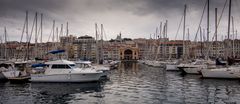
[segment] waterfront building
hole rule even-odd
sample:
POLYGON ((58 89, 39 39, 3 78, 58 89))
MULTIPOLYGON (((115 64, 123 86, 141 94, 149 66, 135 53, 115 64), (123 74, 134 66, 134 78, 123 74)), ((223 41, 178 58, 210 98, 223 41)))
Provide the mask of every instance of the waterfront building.
POLYGON ((124 41, 124 44, 121 44, 120 49, 119 47, 120 56, 120 60, 138 60, 139 58, 139 48, 138 48, 136 43, 134 41, 130 40, 131 41, 124 41))
POLYGON ((66 50, 65 54, 63 58, 75 59, 73 58, 75 58, 74 55, 75 57, 74 50, 75 46, 73 44, 77 37, 73 35, 68 35, 70 36, 64 36, 60 37, 60 47, 58 48, 66 50))
POLYGON ((0 44, 0 59, 33 59, 37 57, 42 58, 46 57, 47 58, 54 58, 55 56, 50 54, 46 55, 46 53, 52 50, 61 49, 67 50, 61 57, 63 58, 78 59, 96 61, 97 53, 99 54, 99 60, 135 60, 142 59, 159 60, 168 59, 191 58, 206 58, 208 57, 212 59, 219 58, 217 57, 224 58, 231 57, 240 58, 240 39, 219 41, 207 42, 192 42, 188 40, 182 41, 184 40, 169 40, 168 38, 160 39, 146 39, 142 38, 136 39, 122 38, 121 35, 117 35, 116 39, 112 39, 108 41, 98 40, 98 44, 96 44, 96 40, 91 36, 86 35, 78 37, 72 35, 60 37, 60 42, 55 42, 37 43, 37 46, 33 43, 28 44, 27 42, 8 41, 8 42, 0 44))
POLYGON ((96 58, 96 42, 94 38, 90 36, 86 35, 85 36, 81 36, 74 40, 73 43, 73 48, 74 52, 72 53, 75 55, 73 55, 75 59, 88 60, 94 61, 96 58))
POLYGON ((218 58, 223 58, 227 59, 225 58, 230 57, 240 58, 240 49, 239 51, 240 47, 240 40, 235 39, 233 43, 233 40, 216 41, 210 42, 192 42, 192 50, 194 50, 195 56, 197 58, 204 58, 208 57, 213 59, 218 58))
MULTIPOLYGON (((137 46, 139 49, 139 58, 142 59, 160 60, 165 59, 174 58, 172 59, 181 58, 183 54, 183 41, 181 40, 168 40, 168 38, 163 38, 165 39, 134 39, 134 42, 136 42, 137 46)), ((186 44, 188 44, 191 42, 185 41, 186 44)), ((185 46, 185 50, 187 50, 190 48, 186 47, 185 46)))

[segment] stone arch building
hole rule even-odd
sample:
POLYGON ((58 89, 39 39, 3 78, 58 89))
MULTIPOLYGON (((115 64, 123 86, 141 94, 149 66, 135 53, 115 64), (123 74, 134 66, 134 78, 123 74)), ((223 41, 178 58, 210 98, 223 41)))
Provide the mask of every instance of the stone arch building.
POLYGON ((139 49, 135 47, 126 46, 120 47, 119 51, 120 49, 119 53, 120 51, 120 59, 123 60, 138 60, 139 58, 139 49))

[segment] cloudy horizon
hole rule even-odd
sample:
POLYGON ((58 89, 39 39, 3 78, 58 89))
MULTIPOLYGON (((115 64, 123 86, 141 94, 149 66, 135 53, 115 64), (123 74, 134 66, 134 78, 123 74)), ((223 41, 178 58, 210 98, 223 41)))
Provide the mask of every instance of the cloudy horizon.
MULTIPOLYGON (((65 29, 67 21, 69 24, 69 34, 72 34, 78 37, 80 36, 89 35, 95 37, 95 23, 98 23, 98 25, 103 24, 106 35, 105 40, 114 39, 121 31, 123 38, 149 38, 150 34, 154 34, 157 26, 159 28, 160 22, 164 22, 168 19, 168 37, 171 39, 175 39, 176 32, 182 16, 183 15, 184 5, 186 3, 188 7, 187 11, 186 24, 186 28, 189 28, 190 32, 190 39, 193 40, 195 36, 206 0, 136 0, 0 0, 0 33, 4 35, 4 27, 6 26, 10 41, 20 41, 20 39, 24 23, 25 17, 25 12, 29 10, 29 32, 31 29, 33 20, 36 11, 38 14, 43 13, 43 39, 45 43, 47 41, 51 31, 52 25, 52 21, 55 20, 56 22, 56 26, 59 30, 62 23, 65 29)), ((223 7, 226 0, 210 0, 210 36, 211 38, 215 30, 214 26, 214 9, 218 7, 218 17, 219 17, 223 7)), ((218 29, 219 37, 219 41, 227 32, 227 24, 228 6, 228 2, 218 29)), ((234 25, 235 31, 239 29, 238 25, 240 19, 240 15, 236 12, 240 10, 239 4, 237 0, 233 0, 232 11, 232 15, 234 18, 234 25)), ((206 14, 205 12, 203 21, 201 27, 206 29, 206 14)), ((182 39, 182 27, 181 27, 176 39, 182 39)), ((40 16, 38 16, 38 24, 40 21, 40 16)))

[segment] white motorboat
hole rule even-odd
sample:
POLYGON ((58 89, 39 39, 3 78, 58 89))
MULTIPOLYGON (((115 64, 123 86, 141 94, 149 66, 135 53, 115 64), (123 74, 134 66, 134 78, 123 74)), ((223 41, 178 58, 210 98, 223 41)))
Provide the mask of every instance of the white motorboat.
POLYGON ((176 67, 180 64, 179 63, 176 59, 176 61, 170 61, 166 63, 166 70, 169 71, 178 71, 180 70, 176 67))
POLYGON ((3 65, 6 67, 1 67, 1 69, 4 69, 3 73, 5 77, 9 79, 10 78, 12 78, 22 76, 27 76, 27 72, 26 74, 27 70, 28 72, 30 71, 26 69, 31 69, 27 66, 29 65, 30 67, 31 62, 25 61, 17 61, 15 62, 6 62, 1 65, 3 65))
POLYGON ((159 67, 164 68, 166 63, 167 62, 161 61, 156 61, 146 60, 145 63, 147 65, 155 67, 159 67))
POLYGON ((145 63, 145 60, 137 60, 138 63, 143 64, 145 63))
POLYGON ((232 67, 219 68, 213 69, 201 70, 202 77, 205 78, 225 78, 236 79, 240 78, 240 67, 238 66, 230 66, 232 67))
POLYGON ((99 81, 100 78, 103 72, 101 71, 94 70, 90 67, 80 68, 76 67, 76 64, 73 62, 66 60, 58 60, 54 61, 50 61, 45 63, 45 71, 42 73, 38 73, 36 70, 32 75, 31 73, 31 77, 30 81, 33 82, 84 82, 99 81))
POLYGON ((5 78, 11 78, 16 77, 20 75, 20 71, 15 68, 14 63, 6 62, 8 63, 2 63, 1 66, 0 70, 1 70, 3 75, 4 75, 5 78))
POLYGON ((121 61, 113 60, 104 60, 102 64, 99 65, 101 66, 102 65, 106 67, 109 67, 111 69, 117 69, 119 64, 121 61))
POLYGON ((183 74, 200 74, 200 71, 204 69, 207 69, 211 67, 215 67, 215 63, 213 61, 207 60, 196 60, 196 61, 189 64, 181 64, 176 67, 180 68, 178 69, 181 70, 183 74))
POLYGON ((85 61, 79 60, 80 61, 75 61, 77 67, 80 68, 91 68, 98 71, 102 71, 103 73, 102 72, 102 77, 107 77, 108 73, 109 75, 110 67, 109 66, 101 65, 91 65, 93 64, 89 61, 85 61))
POLYGON ((15 62, 7 62, 1 65, 5 65, 5 67, 1 67, 1 69, 5 69, 6 70, 2 72, 5 77, 11 82, 9 83, 22 83, 27 82, 30 77, 29 75, 30 71, 29 69, 30 69, 28 65, 29 65, 29 62, 25 61, 19 61, 15 62))

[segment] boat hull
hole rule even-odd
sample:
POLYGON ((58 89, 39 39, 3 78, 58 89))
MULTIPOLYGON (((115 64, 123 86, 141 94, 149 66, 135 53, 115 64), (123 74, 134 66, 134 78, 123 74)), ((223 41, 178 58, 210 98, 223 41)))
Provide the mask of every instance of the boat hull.
POLYGON ((101 78, 102 77, 108 77, 108 74, 111 73, 107 70, 102 70, 101 78))
POLYGON ((1 71, 0 74, 0 81, 6 81, 7 79, 1 71))
POLYGON ((166 70, 169 71, 179 71, 179 68, 178 70, 177 65, 166 64, 166 70))
POLYGON ((24 76, 20 77, 15 77, 9 78, 7 79, 11 82, 9 83, 13 83, 20 84, 29 82, 30 76, 24 76))
POLYGON ((201 73, 203 78, 225 78, 232 79, 236 79, 240 78, 240 72, 239 71, 237 72, 238 71, 224 70, 218 70, 215 69, 211 70, 202 70, 201 73))
POLYGON ((18 77, 20 75, 20 71, 16 71, 10 70, 11 71, 6 71, 2 72, 5 77, 8 78, 18 77))
POLYGON ((79 74, 77 73, 75 74, 55 74, 51 75, 39 74, 32 74, 31 77, 30 81, 33 82, 88 82, 99 81, 99 80, 102 75, 102 73, 86 73, 88 74, 80 73, 79 74))
POLYGON ((186 68, 182 69, 187 73, 185 74, 200 74, 200 72, 202 69, 197 67, 193 67, 191 68, 186 68))

